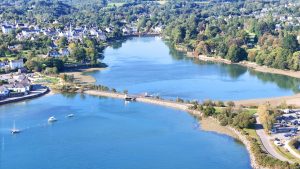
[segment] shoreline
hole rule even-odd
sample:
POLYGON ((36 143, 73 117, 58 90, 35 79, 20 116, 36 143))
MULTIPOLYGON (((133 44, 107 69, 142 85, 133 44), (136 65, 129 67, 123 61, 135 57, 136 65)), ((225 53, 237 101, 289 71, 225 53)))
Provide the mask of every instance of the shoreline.
MULTIPOLYGON (((253 167, 253 169, 269 169, 265 167, 263 167, 259 164, 258 163, 252 151, 251 147, 251 143, 247 138, 246 136, 242 134, 242 132, 237 130, 230 126, 221 126, 218 121, 218 120, 212 117, 208 117, 207 119, 202 119, 202 120, 206 120, 204 126, 201 126, 201 129, 204 131, 212 132, 220 134, 224 134, 229 136, 242 142, 246 149, 249 154, 250 162, 251 167, 253 167), (221 131, 217 129, 222 128, 222 131, 221 131), (213 125, 214 127, 212 128, 209 127, 213 125), (215 124, 211 124, 212 121, 215 124)), ((202 113, 199 111, 194 110, 190 110, 189 107, 192 104, 183 103, 172 101, 159 99, 140 96, 136 97, 136 101, 145 103, 174 108, 175 109, 181 110, 190 114, 191 115, 196 117, 200 119, 202 118, 202 113)), ((121 93, 115 93, 107 91, 89 90, 83 92, 85 94, 97 96, 113 98, 118 99, 124 99, 126 95, 121 93)), ((201 123, 201 120, 198 122, 201 123)))
POLYGON ((252 99, 240 100, 236 100, 233 102, 237 105, 235 106, 245 106, 249 107, 254 106, 259 106, 257 105, 268 103, 272 105, 273 106, 279 106, 284 103, 284 104, 288 105, 292 105, 296 107, 300 107, 300 93, 290 96, 286 96, 274 97, 266 98, 252 99))
POLYGON ((256 71, 262 72, 265 73, 269 73, 283 75, 291 77, 298 78, 300 79, 300 71, 284 70, 273 68, 265 66, 261 66, 253 62, 248 61, 244 61, 237 63, 233 63, 230 61, 229 60, 218 57, 210 57, 203 55, 199 55, 198 57, 192 56, 190 57, 197 58, 203 61, 209 61, 221 63, 230 64, 234 64, 244 66, 248 68, 250 68, 256 71))
MULTIPOLYGON (((251 69, 255 71, 266 73, 270 73, 274 74, 283 75, 295 78, 299 78, 300 80, 300 71, 283 70, 272 68, 266 66, 262 66, 258 65, 255 63, 247 61, 245 61, 237 63, 233 63, 229 60, 218 57, 209 57, 204 55, 200 55, 199 54, 198 59, 204 61, 208 61, 227 64, 234 64, 243 66, 251 69)), ((285 103, 288 105, 293 105, 297 107, 300 107, 300 93, 289 96, 270 97, 264 98, 252 99, 236 100, 234 101, 236 105, 241 106, 257 106, 264 103, 268 103, 272 105, 278 106, 283 103, 285 103)), ((198 58, 194 56, 190 57, 196 58, 198 58)))
POLYGON ((27 100, 29 100, 43 96, 51 91, 50 90, 47 86, 46 88, 32 91, 32 93, 30 93, 30 94, 18 97, 14 97, 8 98, 5 99, 0 101, 0 105, 3 105, 13 103, 19 102, 27 100))
POLYGON ((67 71, 61 73, 59 74, 73 75, 74 77, 74 81, 75 83, 84 84, 93 84, 97 81, 96 80, 93 76, 84 74, 84 73, 96 71, 104 70, 107 68, 100 67, 98 68, 89 68, 75 69, 67 71))

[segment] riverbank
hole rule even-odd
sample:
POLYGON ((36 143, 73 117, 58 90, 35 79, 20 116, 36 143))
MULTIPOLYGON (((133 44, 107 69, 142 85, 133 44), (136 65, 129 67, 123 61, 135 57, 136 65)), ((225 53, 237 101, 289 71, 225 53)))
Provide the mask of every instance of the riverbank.
POLYGON ((3 100, 0 101, 0 105, 12 103, 18 102, 30 99, 32 99, 42 96, 46 94, 50 91, 48 87, 44 87, 46 88, 35 90, 30 92, 30 94, 22 96, 16 97, 7 98, 3 100))
MULTIPOLYGON (((228 64, 236 64, 241 65, 259 72, 270 73, 275 74, 284 75, 300 79, 300 72, 293 71, 289 70, 283 70, 272 68, 265 66, 261 66, 255 63, 247 61, 245 61, 237 63, 233 63, 229 60, 218 57, 210 57, 203 55, 199 55, 198 59, 200 60, 207 61, 223 63, 228 64)), ((234 101, 237 106, 249 106, 247 107, 253 106, 257 106, 261 104, 268 103, 274 106, 278 106, 284 103, 288 105, 292 105, 298 107, 300 107, 300 94, 296 94, 296 95, 289 96, 275 97, 268 98, 254 99, 238 100, 234 101)))
POLYGON ((239 139, 238 135, 236 135, 236 133, 229 129, 225 127, 220 125, 218 121, 216 119, 207 117, 206 118, 202 117, 204 118, 201 118, 199 122, 200 122, 201 126, 201 130, 205 131, 214 132, 220 134, 224 134, 232 137, 236 139, 239 139))
POLYGON ((199 55, 199 56, 195 58, 198 58, 199 60, 208 61, 217 62, 221 63, 230 64, 235 64, 244 66, 252 69, 256 71, 267 73, 271 73, 275 74, 284 75, 300 79, 300 71, 284 70, 272 68, 265 66, 261 66, 253 62, 245 61, 244 61, 237 63, 233 63, 230 61, 226 59, 224 59, 220 57, 210 57, 203 55, 199 55))
POLYGON ((74 83, 81 84, 94 84, 96 81, 97 80, 93 77, 89 75, 87 75, 84 73, 90 72, 103 70, 106 68, 102 68, 101 67, 97 68, 93 68, 79 69, 72 69, 65 72, 59 73, 62 74, 70 75, 74 76, 74 83))
POLYGON ((234 101, 236 106, 248 106, 246 107, 257 106, 263 104, 268 103, 273 106, 276 107, 276 106, 280 106, 281 104, 292 105, 296 107, 300 107, 300 94, 295 94, 297 95, 288 96, 276 97, 270 98, 254 99, 242 100, 238 100, 234 101))

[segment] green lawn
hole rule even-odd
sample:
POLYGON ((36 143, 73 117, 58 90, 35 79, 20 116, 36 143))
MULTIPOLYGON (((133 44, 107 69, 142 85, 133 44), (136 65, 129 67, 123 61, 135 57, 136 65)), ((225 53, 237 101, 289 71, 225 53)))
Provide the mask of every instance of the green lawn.
POLYGON ((42 78, 35 81, 35 83, 48 83, 57 84, 59 82, 59 78, 54 77, 50 77, 46 76, 42 78))
POLYGON ((300 163, 300 160, 295 157, 284 148, 285 147, 280 146, 276 146, 276 145, 272 143, 272 145, 278 153, 282 154, 281 155, 294 162, 300 163))
POLYGON ((10 61, 11 60, 15 60, 17 58, 15 57, 2 57, 1 56, 0 61, 3 61, 7 59, 10 61))
POLYGON ((119 7, 123 5, 124 4, 126 3, 118 2, 120 3, 108 3, 107 7, 113 7, 114 6, 119 7))

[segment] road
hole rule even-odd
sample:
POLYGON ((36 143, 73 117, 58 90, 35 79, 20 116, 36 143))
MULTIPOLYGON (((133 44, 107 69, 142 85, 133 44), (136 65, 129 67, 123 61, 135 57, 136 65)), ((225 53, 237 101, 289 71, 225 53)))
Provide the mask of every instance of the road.
POLYGON ((259 120, 257 116, 256 121, 257 121, 256 132, 260 139, 265 149, 269 154, 275 158, 276 158, 282 161, 287 161, 291 163, 293 163, 292 161, 283 156, 274 149, 276 148, 274 148, 270 139, 271 139, 269 135, 267 135, 263 128, 261 122, 260 124, 259 120))

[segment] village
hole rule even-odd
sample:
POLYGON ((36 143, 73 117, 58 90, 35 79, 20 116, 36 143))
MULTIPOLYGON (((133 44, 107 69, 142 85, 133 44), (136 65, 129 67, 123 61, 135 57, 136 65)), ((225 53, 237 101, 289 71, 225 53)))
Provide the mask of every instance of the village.
POLYGON ((1 74, 0 77, 1 84, 0 89, 0 104, 8 103, 21 100, 26 99, 37 97, 42 95, 48 92, 49 90, 47 86, 44 86, 38 83, 35 83, 36 78, 34 73, 27 73, 22 71, 20 68, 17 72, 5 74, 1 74))
MULTIPOLYGON (((47 56, 52 57, 59 57, 68 56, 70 53, 69 49, 65 48, 57 51, 57 45, 56 41, 64 36, 69 42, 74 41, 81 41, 85 38, 90 38, 95 39, 99 41, 105 42, 108 38, 108 34, 110 34, 115 29, 114 26, 110 26, 102 28, 90 26, 79 26, 73 27, 72 24, 66 26, 62 29, 57 29, 52 27, 46 28, 42 28, 36 25, 20 23, 21 22, 9 23, 5 21, 1 24, 1 29, 3 34, 7 34, 16 33, 16 39, 19 41, 23 41, 28 40, 32 41, 36 40, 39 36, 45 36, 50 37, 53 43, 50 47, 50 49, 47 56)), ((126 24, 126 20, 122 20, 126 25, 121 30, 123 36, 137 36, 142 34, 134 23, 126 24)), ((152 28, 148 32, 147 30, 147 34, 152 34, 157 35, 162 32, 163 27, 164 26, 160 25, 152 28)), ((18 48, 20 44, 17 44, 12 46, 8 46, 8 48, 13 50, 18 48)), ((57 25, 59 21, 55 21, 50 25, 57 25)))

